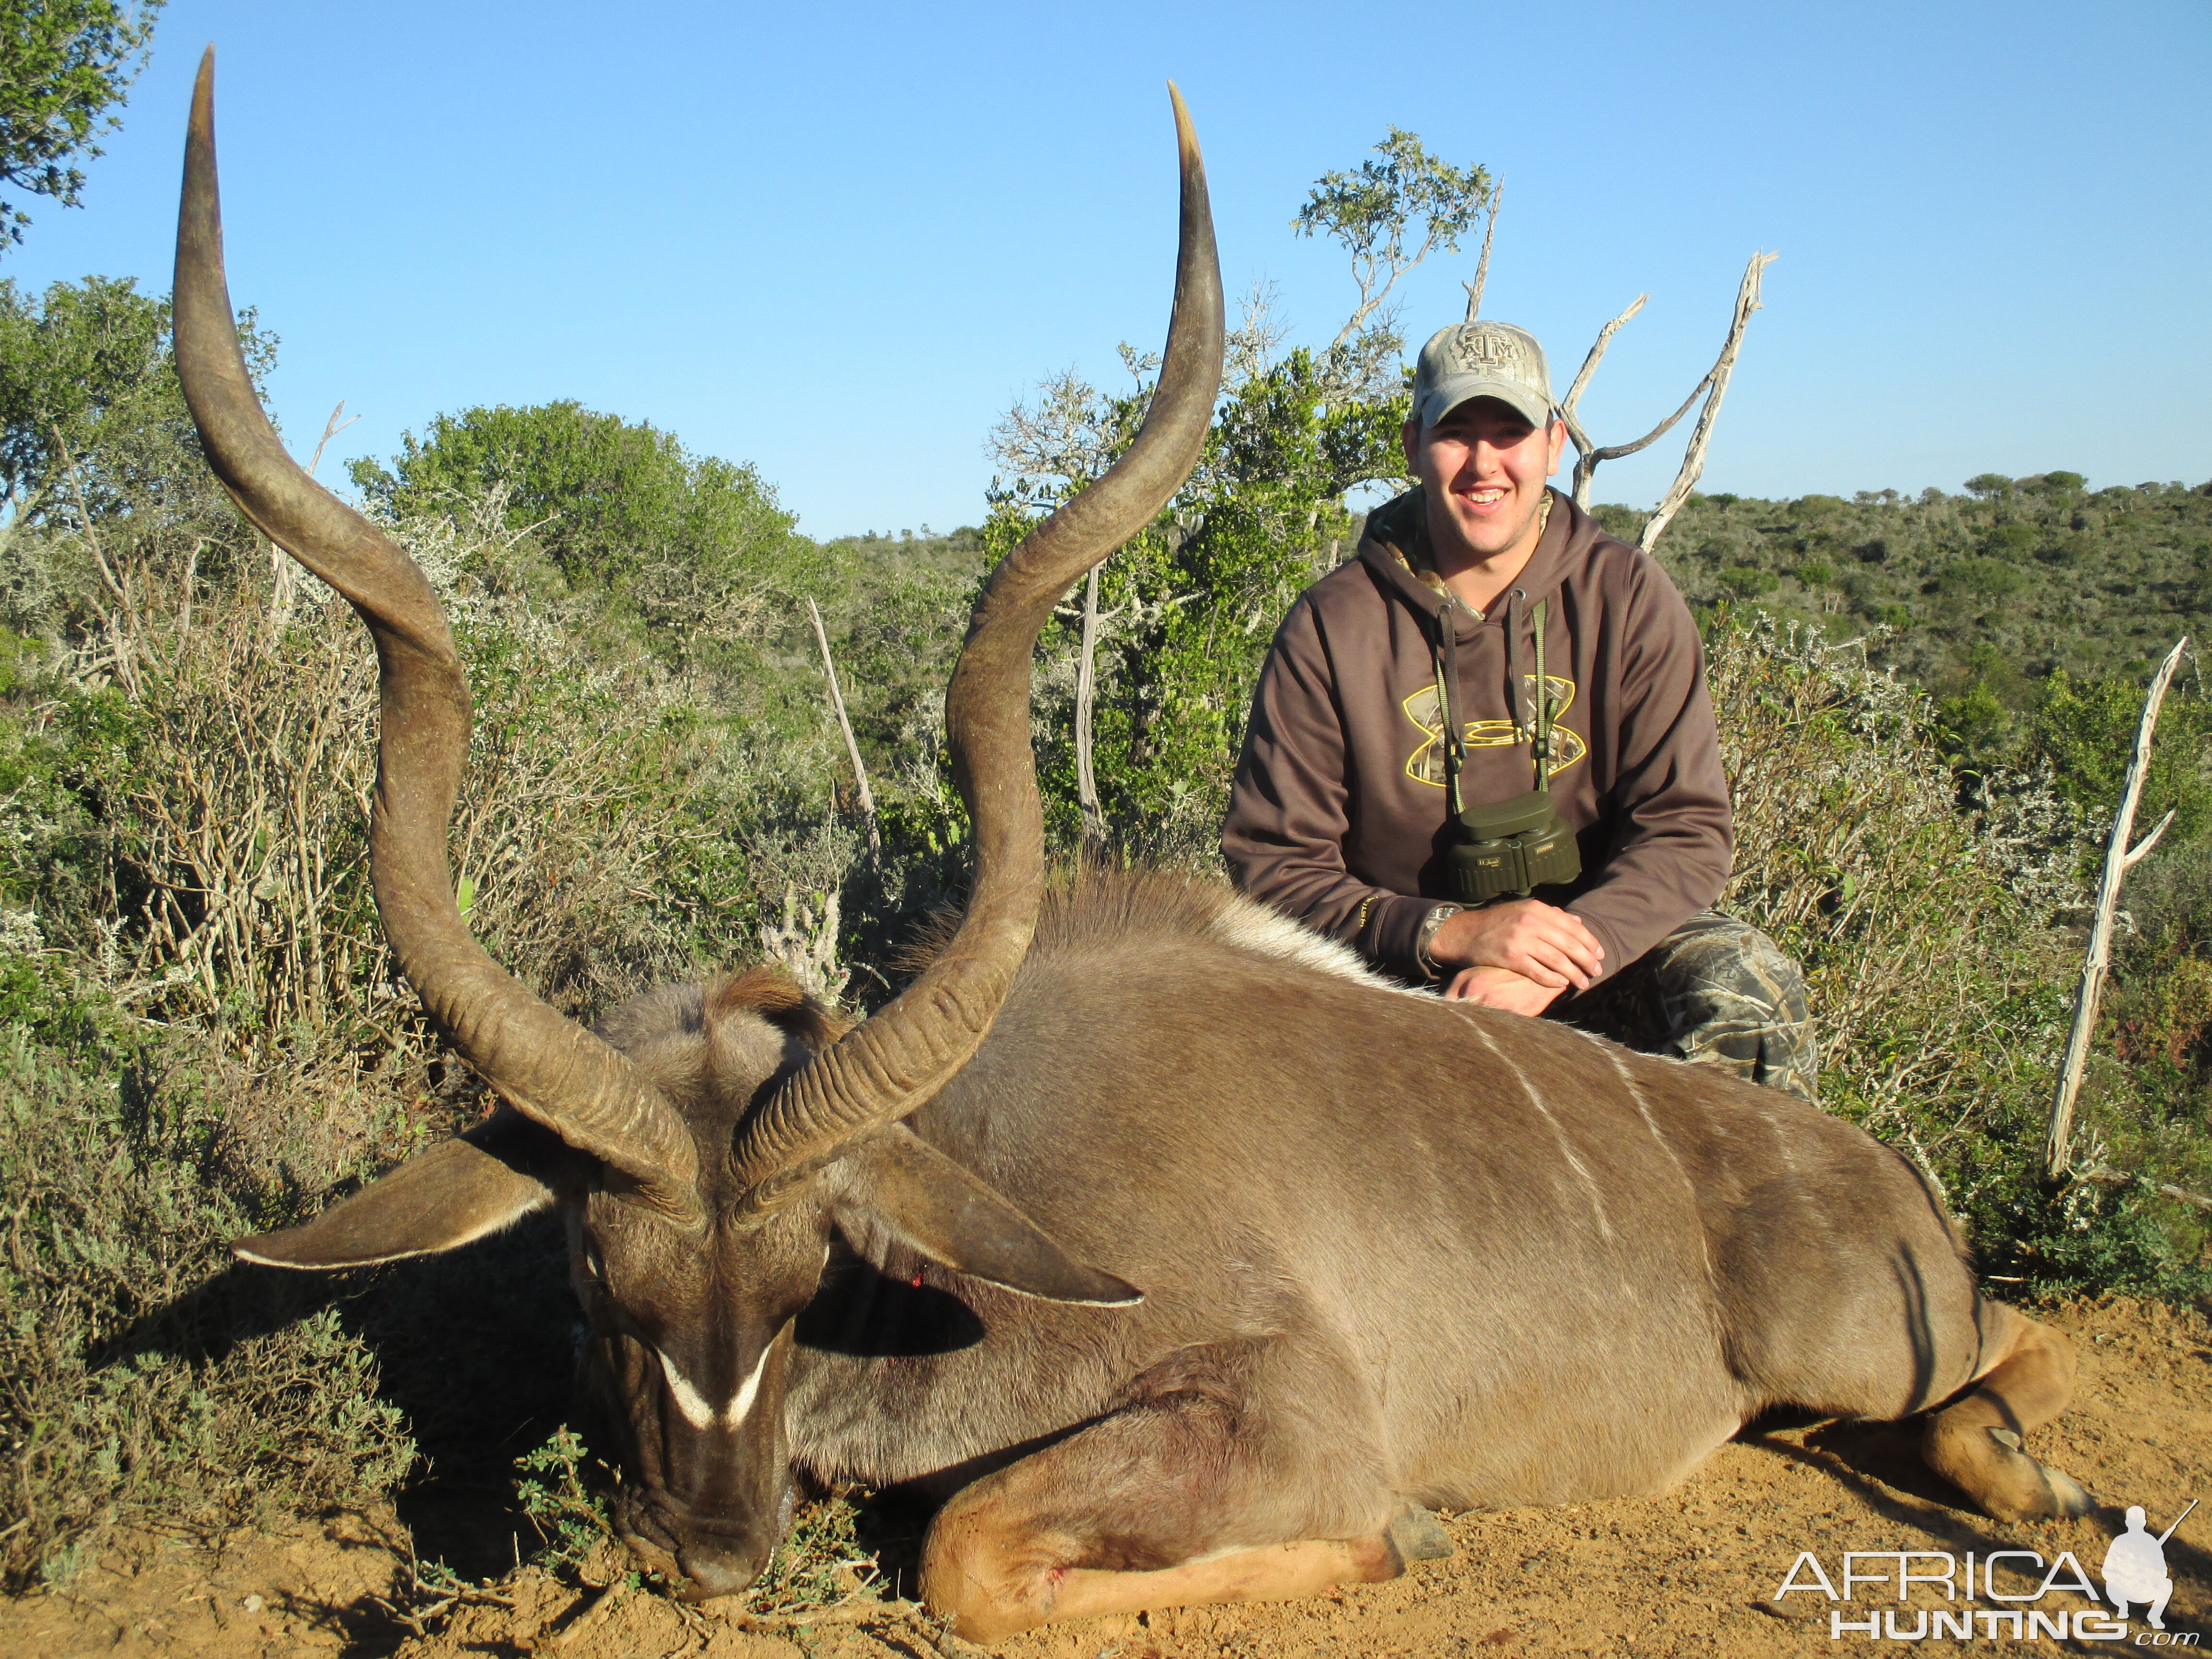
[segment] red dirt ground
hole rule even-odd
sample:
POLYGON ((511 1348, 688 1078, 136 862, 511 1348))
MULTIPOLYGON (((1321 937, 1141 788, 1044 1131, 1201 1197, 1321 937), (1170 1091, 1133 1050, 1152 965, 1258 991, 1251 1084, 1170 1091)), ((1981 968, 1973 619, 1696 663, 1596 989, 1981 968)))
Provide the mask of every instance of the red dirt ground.
MULTIPOLYGON (((2075 1304, 2042 1315, 2073 1335, 2081 1356, 2081 1389, 2067 1417, 2033 1437, 2030 1448, 2088 1486, 2100 1508, 2080 1522, 2006 1527, 1948 1507, 1900 1431, 1844 1425, 1775 1433, 1729 1444, 1673 1492, 1648 1499, 1455 1517, 1447 1523, 1458 1553, 1393 1582, 1297 1603, 1191 1609, 1050 1628, 994 1647, 1008 1659, 1245 1659, 1551 1654, 1807 1656, 1864 1651, 1866 1634, 1831 1634, 1830 1602, 1816 1591, 1772 1598, 1802 1551, 1839 1582, 1844 1552, 2031 1550, 2049 1562, 2070 1551, 2095 1579, 2126 1504, 2141 1504, 2159 1531, 2194 1497, 2212 1500, 2212 1321, 2204 1310, 2118 1300, 2075 1304)), ((720 1602, 694 1609, 626 1585, 620 1566, 579 1589, 526 1567, 489 1588, 489 1599, 416 1615, 423 1633, 410 1633, 376 1598, 421 1608, 397 1590, 407 1571, 404 1535, 391 1518, 349 1516, 275 1534, 232 1538, 217 1552, 141 1538, 112 1547, 66 1590, 0 1604, 0 1656, 55 1659, 102 1654, 252 1659, 309 1654, 455 1659, 463 1655, 620 1655, 656 1659, 921 1659, 939 1650, 933 1628, 912 1608, 862 1594, 812 1626, 750 1620, 720 1602)), ((2165 1618, 2169 1632, 2203 1632, 2212 1624, 2212 1501, 2191 1516, 2165 1549, 2175 1590, 2165 1618)), ((2006 1627, 1977 1625, 1972 1648, 2023 1652, 2153 1650, 2140 1607, 2124 1641, 2012 1640, 2006 1627)), ((1910 1633, 1922 1608, 1958 1608, 1923 1587, 1900 1609, 1889 1587, 1859 1585, 1850 1620, 1899 1610, 1910 1633)), ((1999 1571, 1999 1589, 2022 1596, 2041 1582, 2015 1560, 1999 1571)), ((2056 1588, 2027 1606, 2053 1613, 2090 1606, 2078 1592, 2056 1588)))

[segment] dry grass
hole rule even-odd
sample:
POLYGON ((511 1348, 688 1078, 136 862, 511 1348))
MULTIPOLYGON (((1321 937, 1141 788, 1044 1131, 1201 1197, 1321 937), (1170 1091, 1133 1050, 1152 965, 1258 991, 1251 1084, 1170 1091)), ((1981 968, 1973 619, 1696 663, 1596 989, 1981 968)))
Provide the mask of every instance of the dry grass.
POLYGON ((114 1054, 117 1078, 58 1066, 16 1029, 0 1049, 0 1188, 6 1199, 0 1294, 0 1582, 67 1577, 84 1546, 123 1521, 204 1534, 302 1505, 364 1500, 398 1479, 414 1451, 397 1410, 378 1399, 374 1361, 330 1308, 315 1308, 288 1287, 234 1275, 212 1279, 226 1236, 245 1230, 247 1217, 208 1178, 216 1127, 198 1102, 173 1093, 133 1099, 150 1054, 114 1054))
POLYGON ((1711 673, 1736 814, 1736 868, 1723 905, 1768 931, 1804 963, 1822 1042, 1824 1093, 1877 1132, 1913 1134, 1948 1111, 1970 1110, 1997 1071, 2051 1063, 2060 1036, 2043 1010, 2024 1013, 2016 999, 2045 983, 2060 963, 2039 923, 2015 896, 2020 879, 1957 809, 1954 776, 1933 743, 1934 710, 1924 696, 1867 666, 1856 646, 1830 647, 1814 632, 1782 629, 1764 617, 1751 628, 1723 633, 1711 646, 1711 673))

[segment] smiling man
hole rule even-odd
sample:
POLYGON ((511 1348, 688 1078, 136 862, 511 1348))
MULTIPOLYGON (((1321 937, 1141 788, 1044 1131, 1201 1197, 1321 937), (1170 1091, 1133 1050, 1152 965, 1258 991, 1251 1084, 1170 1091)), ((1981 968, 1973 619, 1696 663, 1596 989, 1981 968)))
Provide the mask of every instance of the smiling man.
POLYGON ((1301 595, 1279 629, 1260 679, 1222 842, 1238 884, 1409 981, 1438 982, 1445 994, 1528 1015, 1551 1014, 1813 1098, 1815 1055, 1802 975, 1763 933, 1711 911, 1729 873, 1731 817, 1698 634, 1680 593, 1650 556, 1612 536, 1549 485, 1565 441, 1539 343, 1510 325, 1474 320, 1438 331, 1420 353, 1404 447, 1417 487, 1370 514, 1358 556, 1301 595), (1523 829, 1534 896, 1478 898, 1468 864, 1523 829))

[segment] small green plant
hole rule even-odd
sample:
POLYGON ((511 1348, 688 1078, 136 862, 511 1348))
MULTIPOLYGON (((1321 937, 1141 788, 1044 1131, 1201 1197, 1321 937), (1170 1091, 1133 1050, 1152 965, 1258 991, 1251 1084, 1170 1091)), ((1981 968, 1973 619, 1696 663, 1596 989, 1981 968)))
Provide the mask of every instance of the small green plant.
POLYGON ((556 1575, 572 1576, 605 1542, 616 1537, 605 1499, 586 1481, 587 1466, 593 1462, 581 1436, 564 1424, 541 1444, 517 1460, 516 1498, 544 1543, 534 1561, 556 1575))
POLYGON ((799 1506, 790 1529, 749 1596, 748 1609, 757 1613, 787 1616, 827 1608, 869 1587, 876 1576, 875 1564, 856 1535, 859 1511, 847 1496, 835 1495, 799 1506))
POLYGON ((419 1641, 431 1637, 457 1607, 465 1604, 488 1602, 510 1606, 487 1584, 472 1583, 441 1562, 423 1563, 414 1555, 410 1543, 405 1573, 393 1586, 396 1598, 375 1595, 371 1599, 397 1623, 405 1627, 419 1641))

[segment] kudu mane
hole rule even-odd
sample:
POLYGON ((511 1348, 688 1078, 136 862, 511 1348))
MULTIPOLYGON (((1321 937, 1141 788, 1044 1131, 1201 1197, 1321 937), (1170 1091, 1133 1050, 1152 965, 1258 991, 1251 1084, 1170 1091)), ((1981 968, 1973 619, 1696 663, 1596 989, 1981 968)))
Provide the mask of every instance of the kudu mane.
MULTIPOLYGON (((1229 947, 1371 986, 1405 989, 1369 969, 1354 953, 1216 880, 1184 872, 1085 861, 1055 870, 1047 886, 1030 953, 1032 962, 1098 948, 1121 955, 1134 951, 1169 951, 1188 946, 1229 947)), ((946 908, 933 911, 895 959, 902 972, 920 973, 957 929, 963 913, 946 908)))

